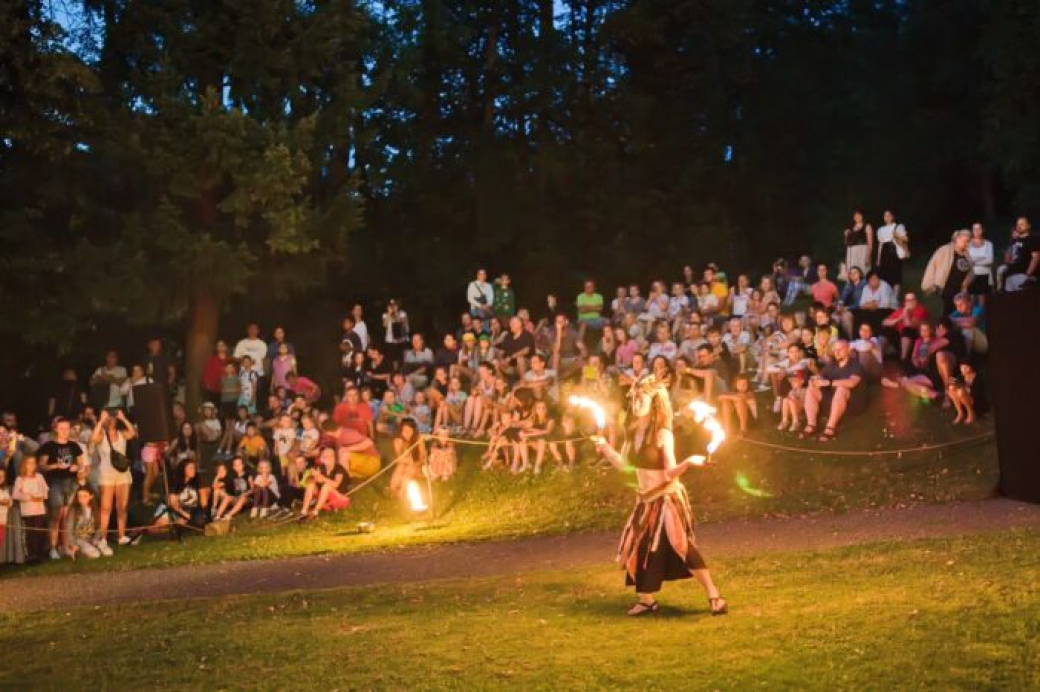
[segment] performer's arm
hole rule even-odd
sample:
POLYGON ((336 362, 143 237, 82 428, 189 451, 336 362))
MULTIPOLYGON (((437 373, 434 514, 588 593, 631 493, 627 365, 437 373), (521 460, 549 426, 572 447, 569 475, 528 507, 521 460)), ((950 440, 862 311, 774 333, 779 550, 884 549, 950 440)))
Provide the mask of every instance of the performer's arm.
POLYGON ((688 458, 680 463, 676 462, 674 451, 674 436, 670 430, 664 429, 659 431, 659 444, 665 459, 665 474, 669 481, 674 480, 679 477, 692 467, 704 462, 704 457, 694 456, 688 458))
POLYGON ((626 467, 626 463, 620 453, 606 441, 606 439, 595 435, 592 439, 598 452, 614 466, 621 471, 626 467))

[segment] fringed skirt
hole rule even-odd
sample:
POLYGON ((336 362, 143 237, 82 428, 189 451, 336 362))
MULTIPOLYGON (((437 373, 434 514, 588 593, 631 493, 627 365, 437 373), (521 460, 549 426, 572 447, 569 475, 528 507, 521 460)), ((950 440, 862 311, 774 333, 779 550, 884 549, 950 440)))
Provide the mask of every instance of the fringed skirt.
POLYGON ((641 495, 623 531, 618 552, 618 562, 626 570, 626 585, 635 587, 637 593, 654 593, 660 590, 663 582, 691 578, 693 570, 706 569, 706 564, 695 543, 693 515, 685 488, 681 483, 674 482, 641 495))

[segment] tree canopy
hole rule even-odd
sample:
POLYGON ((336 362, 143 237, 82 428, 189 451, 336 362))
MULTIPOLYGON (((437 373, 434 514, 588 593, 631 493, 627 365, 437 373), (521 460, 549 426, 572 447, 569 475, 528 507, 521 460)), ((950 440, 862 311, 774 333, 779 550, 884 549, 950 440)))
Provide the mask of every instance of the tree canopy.
POLYGON ((810 250, 824 261, 838 256, 838 233, 855 207, 877 221, 883 208, 894 208, 925 246, 976 218, 995 223, 1031 210, 1040 198, 1037 180, 1040 9, 1026 0, 734 0, 727 2, 656 0, 177 0, 14 0, 5 4, 0 40, 0 305, 7 338, 67 350, 105 316, 185 329, 190 363, 210 348, 222 310, 239 300, 257 306, 295 296, 403 298, 419 312, 438 314, 456 303, 464 279, 481 263, 512 272, 522 299, 533 301, 590 273, 604 282, 636 280, 713 260, 743 271, 810 250))

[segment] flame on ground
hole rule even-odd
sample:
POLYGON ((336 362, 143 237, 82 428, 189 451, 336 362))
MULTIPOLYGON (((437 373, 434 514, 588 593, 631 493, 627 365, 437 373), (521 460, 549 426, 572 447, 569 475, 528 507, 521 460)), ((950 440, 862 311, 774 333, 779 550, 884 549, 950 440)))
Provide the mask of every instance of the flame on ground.
POLYGON ((406 486, 406 493, 412 511, 417 512, 427 511, 428 507, 424 498, 419 484, 415 481, 411 479, 406 486))

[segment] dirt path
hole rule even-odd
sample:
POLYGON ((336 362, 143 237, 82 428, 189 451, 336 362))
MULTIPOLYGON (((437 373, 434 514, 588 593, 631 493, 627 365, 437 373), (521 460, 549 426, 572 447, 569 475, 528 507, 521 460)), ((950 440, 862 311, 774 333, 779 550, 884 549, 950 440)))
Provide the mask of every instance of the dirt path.
MULTIPOLYGON (((436 546, 389 553, 309 557, 129 571, 48 576, 8 580, 0 584, 0 611, 55 609, 146 601, 331 588, 382 583, 417 582, 449 578, 497 575, 611 563, 617 540, 616 533, 597 533, 531 538, 508 542, 490 542, 436 546)), ((701 525, 697 538, 707 556, 729 556, 829 548, 888 540, 905 540, 973 534, 1018 527, 1040 527, 1040 506, 1000 499, 877 510, 805 518, 735 521, 701 525)))

